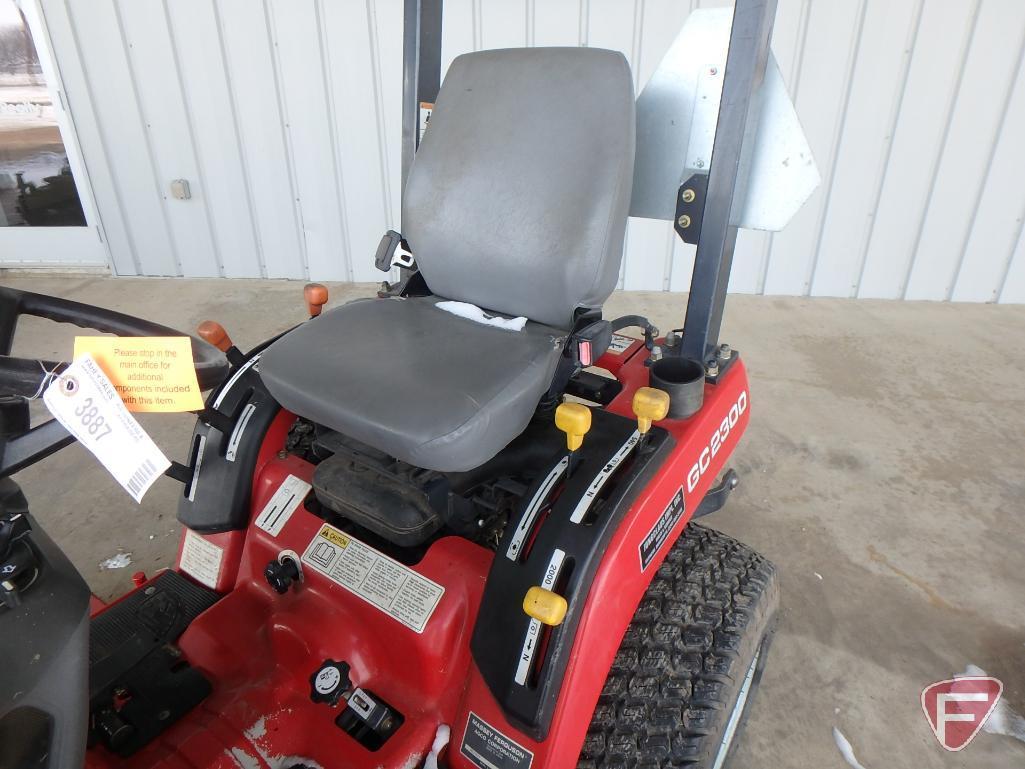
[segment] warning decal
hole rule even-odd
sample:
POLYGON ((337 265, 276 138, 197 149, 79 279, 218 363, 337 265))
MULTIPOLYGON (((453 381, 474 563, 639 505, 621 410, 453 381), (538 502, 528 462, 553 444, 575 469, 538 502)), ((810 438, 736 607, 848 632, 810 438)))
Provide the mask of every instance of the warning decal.
POLYGON ((607 351, 612 354, 619 355, 623 353, 634 343, 639 340, 622 334, 614 333, 607 351))
POLYGON ((422 633, 444 593, 443 587, 338 529, 324 524, 313 538, 302 557, 302 562, 418 633, 422 633))
POLYGON ((223 556, 223 549, 191 530, 186 530, 179 566, 185 572, 212 589, 216 589, 223 556))
POLYGON ((463 738, 460 752, 480 769, 529 769, 533 759, 533 753, 498 731, 471 711, 463 738))
POLYGON ((685 510, 683 489, 682 485, 676 494, 654 524, 638 547, 641 571, 645 571, 659 551, 685 510))

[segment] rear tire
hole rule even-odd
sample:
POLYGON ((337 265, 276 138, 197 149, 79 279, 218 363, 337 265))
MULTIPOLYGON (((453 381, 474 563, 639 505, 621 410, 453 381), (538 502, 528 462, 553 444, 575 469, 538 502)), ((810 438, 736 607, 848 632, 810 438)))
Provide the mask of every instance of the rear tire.
POLYGON ((736 743, 761 677, 779 603, 779 588, 773 564, 746 546, 717 531, 691 523, 671 549, 644 596, 625 635, 597 704, 578 764, 579 769, 651 769, 684 766, 694 769, 721 769, 736 743))

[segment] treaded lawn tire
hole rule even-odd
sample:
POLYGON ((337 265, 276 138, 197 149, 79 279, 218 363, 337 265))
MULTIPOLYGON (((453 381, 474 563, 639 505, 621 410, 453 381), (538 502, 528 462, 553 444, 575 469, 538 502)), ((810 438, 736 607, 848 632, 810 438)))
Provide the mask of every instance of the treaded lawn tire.
POLYGON ((779 604, 779 587, 774 566, 747 546, 715 530, 690 523, 670 551, 645 594, 624 637, 594 712, 578 765, 579 769, 662 769, 681 766, 690 769, 719 769, 723 740, 742 689, 747 681, 748 695, 732 727, 733 738, 725 747, 724 761, 735 746, 761 675, 779 604))

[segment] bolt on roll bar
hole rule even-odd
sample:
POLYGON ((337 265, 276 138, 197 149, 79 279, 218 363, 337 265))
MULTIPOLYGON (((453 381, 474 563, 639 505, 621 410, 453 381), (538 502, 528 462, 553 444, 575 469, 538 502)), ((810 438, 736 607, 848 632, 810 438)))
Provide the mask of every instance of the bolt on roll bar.
POLYGON ((745 141, 751 113, 752 97, 764 78, 776 8, 776 0, 736 0, 717 124, 706 186, 705 201, 681 343, 677 349, 680 355, 702 361, 714 356, 718 343, 738 229, 730 220, 734 203, 743 187, 742 171, 747 170, 751 143, 745 141))

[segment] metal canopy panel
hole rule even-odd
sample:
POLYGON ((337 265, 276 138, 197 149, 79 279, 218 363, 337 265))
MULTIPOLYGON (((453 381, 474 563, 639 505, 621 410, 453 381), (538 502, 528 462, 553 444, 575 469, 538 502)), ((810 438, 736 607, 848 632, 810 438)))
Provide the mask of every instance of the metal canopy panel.
MULTIPOLYGON (((694 174, 707 174, 710 164, 733 14, 729 8, 696 10, 690 16, 637 100, 637 144, 631 216, 673 221, 675 215, 679 185, 694 174)), ((757 131, 751 136, 750 175, 741 189, 747 188, 731 215, 731 224, 742 228, 777 231, 783 228, 820 183, 819 173, 777 64, 770 51, 764 79, 751 112, 758 116, 757 131)))

